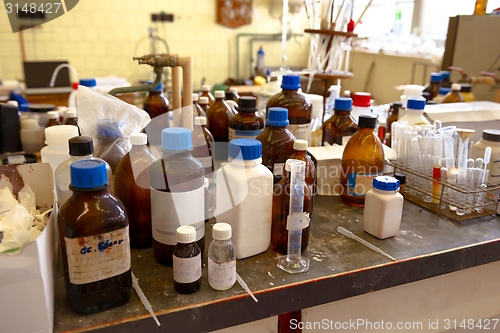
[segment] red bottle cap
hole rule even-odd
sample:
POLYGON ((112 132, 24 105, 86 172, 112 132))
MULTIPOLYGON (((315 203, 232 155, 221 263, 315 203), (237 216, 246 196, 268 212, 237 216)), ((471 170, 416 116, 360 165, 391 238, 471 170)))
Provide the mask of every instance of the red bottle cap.
POLYGON ((365 107, 369 107, 371 104, 371 97, 370 93, 366 92, 358 92, 354 94, 353 102, 352 105, 354 106, 365 107))
POLYGON ((348 23, 347 28, 347 32, 353 32, 355 27, 355 22, 351 19, 348 23))

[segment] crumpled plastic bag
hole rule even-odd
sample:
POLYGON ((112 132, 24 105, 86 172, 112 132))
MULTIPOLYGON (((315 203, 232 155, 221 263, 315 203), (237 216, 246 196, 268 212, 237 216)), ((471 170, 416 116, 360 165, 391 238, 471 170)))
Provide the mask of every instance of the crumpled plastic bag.
POLYGON ((131 148, 129 137, 132 132, 140 132, 151 120, 147 112, 133 105, 127 103, 113 96, 98 90, 88 88, 83 86, 79 86, 78 91, 77 105, 78 115, 78 123, 83 135, 93 137, 95 150, 93 155, 103 159, 110 164, 113 172, 121 159, 131 148))

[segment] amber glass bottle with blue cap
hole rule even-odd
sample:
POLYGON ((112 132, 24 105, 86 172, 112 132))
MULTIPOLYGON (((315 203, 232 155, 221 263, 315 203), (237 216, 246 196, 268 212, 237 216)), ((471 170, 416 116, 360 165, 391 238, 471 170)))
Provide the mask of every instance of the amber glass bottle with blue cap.
POLYGON ((352 105, 352 98, 340 97, 335 99, 334 110, 334 114, 325 122, 323 126, 324 138, 323 142, 327 142, 331 145, 336 144, 341 145, 345 145, 352 135, 358 130, 358 126, 351 115, 352 105))
POLYGON ((129 222, 123 203, 108 192, 108 183, 106 165, 103 160, 89 159, 74 162, 70 167, 72 196, 61 207, 58 214, 58 226, 64 273, 66 292, 71 303, 77 312, 84 314, 97 312, 126 303, 130 297, 132 283, 131 276, 131 266, 129 234, 129 222))

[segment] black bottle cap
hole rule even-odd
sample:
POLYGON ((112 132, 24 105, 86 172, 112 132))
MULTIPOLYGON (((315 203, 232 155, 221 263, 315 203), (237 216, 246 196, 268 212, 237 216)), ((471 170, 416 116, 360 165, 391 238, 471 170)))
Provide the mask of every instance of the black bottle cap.
POLYGON ((257 111, 256 104, 256 98, 251 96, 241 96, 239 100, 238 107, 236 108, 239 113, 253 113, 257 111))
POLYGON ((398 181, 399 179, 400 185, 404 185, 406 182, 406 175, 402 173, 398 172, 396 174, 395 172, 394 179, 395 177, 398 181))
POLYGON ((225 99, 228 100, 234 100, 235 98, 235 97, 233 92, 225 92, 225 99))
POLYGON ((500 142, 500 130, 494 129, 485 129, 484 131, 483 129, 482 137, 484 140, 496 142, 500 142))
POLYGON ((77 136, 70 139, 69 140, 69 154, 72 156, 83 156, 91 154, 94 152, 93 140, 91 137, 85 136, 77 136))
POLYGON ((359 116, 358 125, 359 128, 376 128, 377 116, 369 114, 364 114, 359 116))
POLYGON ((394 102, 393 104, 392 102, 392 106, 391 104, 393 111, 394 111, 398 112, 401 107, 402 109, 402 103, 398 102, 394 102))
POLYGON ((29 111, 32 112, 46 112, 55 110, 55 106, 52 104, 30 104, 28 107, 29 111))

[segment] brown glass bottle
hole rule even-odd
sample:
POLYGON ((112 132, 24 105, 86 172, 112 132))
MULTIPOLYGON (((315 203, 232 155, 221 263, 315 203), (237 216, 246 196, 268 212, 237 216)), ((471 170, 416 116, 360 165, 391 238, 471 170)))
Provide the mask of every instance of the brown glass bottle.
POLYGON ((464 99, 460 91, 461 89, 461 85, 457 83, 455 83, 451 85, 452 90, 448 93, 447 93, 442 101, 442 103, 451 103, 464 102, 464 99))
POLYGON ((299 92, 300 87, 300 77, 297 75, 293 75, 284 75, 283 80, 281 85, 282 91, 269 98, 266 105, 266 111, 269 112, 269 107, 283 107, 287 109, 289 122, 288 129, 297 139, 304 139, 310 142, 311 132, 311 122, 312 104, 308 98, 303 93, 299 92))
POLYGON ((163 129, 169 127, 169 117, 168 113, 169 109, 169 102, 164 96, 162 92, 162 83, 160 83, 153 91, 149 91, 143 102, 143 108, 149 115, 152 120, 146 127, 145 129, 148 136, 148 140, 150 145, 161 145, 161 135, 163 129))
POLYGON ((197 231, 196 242, 203 252, 205 243, 204 230, 204 176, 203 165, 191 155, 192 144, 191 133, 187 128, 172 127, 163 130, 162 149, 163 155, 150 166, 151 206, 152 219, 153 251, 155 258, 160 264, 172 266, 172 256, 174 248, 177 242, 176 237, 176 229, 181 225, 193 225, 197 231))
POLYGON ((84 314, 93 313, 126 303, 130 296, 132 286, 128 221, 126 212, 122 203, 108 192, 106 167, 104 161, 92 159, 74 162, 71 166, 71 187, 73 194, 62 206, 58 213, 58 226, 64 273, 66 292, 71 303, 77 312, 84 314))
POLYGON ((236 87, 232 87, 228 89, 230 90, 229 91, 233 93, 234 98, 232 99, 238 104, 239 104, 239 100, 241 96, 239 95, 238 90, 236 87))
POLYGON ((61 124, 59 120, 59 113, 56 111, 49 111, 48 113, 47 111, 48 119, 49 119, 45 127, 47 128, 48 127, 59 125, 61 124))
POLYGON ((200 96, 198 100, 198 104, 204 112, 205 116, 206 116, 206 112, 208 111, 209 105, 209 98, 205 96, 200 96))
POLYGON ((212 135, 206 126, 206 117, 199 116, 195 117, 193 130, 192 135, 192 142, 193 148, 192 155, 202 163, 204 170, 205 177, 212 177, 214 170, 213 152, 214 146, 214 139, 212 135))
POLYGON ((192 94, 193 106, 193 117, 199 116, 206 117, 206 113, 204 109, 200 106, 199 101, 199 95, 195 93, 192 94))
POLYGON ((295 138, 291 132, 287 128, 288 122, 288 110, 285 108, 273 107, 268 110, 268 117, 265 129, 255 138, 262 143, 262 164, 268 168, 274 175, 273 184, 277 184, 281 179, 285 161, 293 154, 293 146, 295 138))
POLYGON ((151 205, 149 181, 149 168, 154 159, 146 147, 147 141, 146 133, 132 133, 130 139, 132 146, 130 152, 125 155, 118 165, 115 173, 114 182, 114 193, 122 202, 127 212, 129 222, 130 244, 132 248, 150 248, 152 243, 151 218, 151 205))
MULTIPOLYGON (((282 254, 287 254, 288 238, 288 231, 286 227, 289 214, 290 204, 290 170, 285 164, 285 173, 279 183, 273 187, 272 221, 271 238, 271 245, 274 250, 282 254)), ((304 201, 303 205, 304 219, 308 220, 307 227, 302 229, 301 248, 301 252, 303 252, 307 249, 309 241, 309 233, 310 229, 309 220, 313 205, 313 197, 306 182, 304 185, 304 201)))
POLYGON ((81 135, 81 133, 80 129, 78 125, 78 119, 76 109, 72 108, 68 108, 66 112, 65 118, 64 125, 73 125, 78 127, 78 134, 81 135))
MULTIPOLYGON (((288 159, 295 159, 300 160, 306 162, 305 171, 305 181, 313 198, 316 192, 316 176, 317 178, 316 168, 313 161, 307 153, 308 145, 307 141, 302 139, 298 139, 294 141, 293 148, 294 152, 292 154, 288 159)), ((283 175, 287 171, 283 168, 283 175)), ((312 207, 311 210, 312 213, 312 207)))
POLYGON ((264 127, 264 120, 256 114, 257 109, 256 104, 256 97, 244 96, 240 98, 240 103, 237 109, 238 113, 231 118, 229 125, 229 141, 238 138, 242 138, 255 139, 262 131, 264 127))
POLYGON ((387 146, 391 147, 391 142, 392 138, 391 134, 392 128, 392 123, 396 121, 398 121, 399 115, 399 110, 402 106, 402 104, 398 102, 390 104, 389 115, 386 124, 386 129, 385 142, 384 142, 387 146))
POLYGON ((450 80, 450 71, 443 70, 439 72, 442 76, 441 87, 450 88, 451 88, 452 83, 450 80))
POLYGON ((431 101, 432 99, 438 95, 442 80, 442 75, 439 73, 431 73, 430 82, 430 83, 425 86, 423 91, 423 95, 426 99, 427 101, 431 101))
POLYGON ((206 113, 207 119, 207 126, 209 130, 212 134, 215 142, 229 142, 228 132, 229 126, 229 122, 233 114, 229 106, 225 101, 225 91, 219 90, 215 92, 215 100, 210 106, 206 113))
POLYGON ((342 191, 340 197, 343 202, 349 205, 363 207, 365 199, 366 192, 372 188, 372 180, 377 176, 382 175, 384 167, 384 154, 381 142, 377 135, 373 132, 376 125, 377 117, 373 115, 361 115, 358 122, 359 129, 351 138, 345 146, 341 163, 341 181, 342 191))
POLYGON ((327 142, 331 145, 336 144, 344 146, 351 136, 358 130, 358 126, 351 115, 352 103, 352 98, 340 97, 335 100, 334 109, 334 114, 323 124, 324 140, 323 142, 327 142))
POLYGON ((202 265, 202 251, 195 241, 196 235, 196 229, 191 226, 182 226, 177 229, 177 243, 173 252, 173 265, 174 287, 177 292, 185 294, 195 293, 201 287, 202 265))
POLYGON ((209 107, 214 101, 215 103, 215 98, 213 94, 211 92, 211 86, 209 85, 202 85, 202 87, 200 97, 207 97, 209 101, 209 107))

